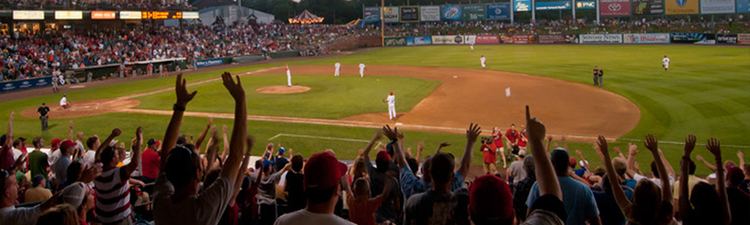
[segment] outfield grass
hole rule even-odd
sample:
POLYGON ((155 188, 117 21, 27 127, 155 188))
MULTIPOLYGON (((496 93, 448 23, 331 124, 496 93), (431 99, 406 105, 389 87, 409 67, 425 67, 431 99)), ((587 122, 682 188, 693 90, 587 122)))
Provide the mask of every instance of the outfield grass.
MULTIPOLYGON (((496 46, 477 46, 473 52, 466 46, 441 46, 374 49, 346 56, 295 60, 288 64, 313 64, 332 65, 336 60, 348 66, 362 62, 371 65, 402 65, 477 68, 480 54, 488 57, 489 69, 524 73, 584 83, 590 83, 592 66, 597 65, 605 69, 605 88, 628 98, 640 107, 642 121, 624 138, 641 139, 646 133, 655 133, 661 140, 680 141, 689 133, 695 133, 702 144, 710 136, 719 137, 724 145, 750 146, 750 92, 746 91, 750 83, 750 48, 735 47, 674 45, 637 46, 531 45, 527 46, 500 45, 496 46), (660 67, 661 58, 666 53, 672 60, 672 70, 664 73, 660 67)), ((338 104, 341 99, 332 100, 330 109, 321 109, 306 101, 292 102, 288 105, 271 97, 249 96, 250 113, 331 118, 368 111, 375 112, 383 111, 380 104, 355 101, 356 107, 344 107, 338 104), (254 107, 255 102, 267 102, 254 107), (362 105, 375 108, 361 109, 362 105)), ((161 137, 169 117, 118 113, 75 119, 76 126, 90 134, 106 134, 112 127, 123 127, 127 132, 122 139, 126 141, 136 125, 145 126, 147 137, 161 137)), ((249 130, 262 141, 281 133, 366 140, 371 137, 372 129, 261 122, 250 122, 249 130)), ((69 91, 68 96, 73 101, 115 97, 173 86, 173 78, 134 81, 126 83, 69 91)), ((277 140, 305 154, 327 148, 336 149, 345 159, 353 156, 364 143, 281 136, 277 140)), ((189 106, 189 110, 210 111, 214 110, 225 111, 231 109, 231 104, 218 102, 226 95, 225 91, 218 82, 199 87, 199 97, 189 106), (200 96, 223 96, 204 99, 200 96)), ((53 129, 41 135, 36 118, 18 118, 15 126, 18 136, 28 137, 42 135, 46 138, 65 135, 67 121, 52 120, 53 129)), ((412 146, 418 141, 424 140, 430 149, 434 149, 434 145, 444 140, 454 143, 450 150, 458 155, 464 143, 462 135, 438 133, 407 132, 408 144, 412 146)), ((35 106, 41 102, 57 102, 59 95, 44 96, 0 102, 0 120, 6 120, 9 112, 35 106)), ((174 97, 167 93, 143 102, 143 107, 164 108, 170 105, 174 97)), ((205 124, 205 119, 187 118, 182 130, 195 135, 205 124)), ((661 144, 667 156, 675 167, 681 153, 679 145, 661 144)), ((583 150, 586 157, 595 164, 599 161, 588 143, 571 143, 570 148, 583 150)), ((189 82, 218 77, 218 72, 207 72, 186 76, 189 82)), ((239 72, 280 65, 281 61, 268 64, 234 68, 229 71, 239 72)), ((651 155, 642 149, 639 159, 642 168, 647 170, 651 155)), ((736 161, 735 148, 727 148, 723 158, 736 161)), ((386 91, 373 89, 374 100, 379 101, 386 91)), ((326 94, 312 92, 300 96, 320 94, 313 101, 329 99, 326 94)), ((710 160, 709 154, 700 146, 695 152, 710 160)), ((327 85, 321 80, 313 79, 310 86, 327 85)), ((407 107, 404 96, 400 90, 400 107, 407 107)), ((436 85, 417 80, 410 85, 436 85)), ((699 164, 699 174, 706 174, 707 170, 699 164)), ((299 82, 309 78, 296 76, 299 82)), ((480 156, 476 150, 474 163, 480 156)), ((616 144, 624 147, 626 140, 616 144)), ((403 80, 393 81, 400 85, 403 80)), ((351 93, 345 89, 341 93, 351 93)), ((218 123, 228 123, 222 119, 218 123)))
MULTIPOLYGON (((403 112, 409 111, 420 101, 431 93, 441 83, 438 81, 413 78, 390 76, 369 76, 364 78, 354 77, 339 77, 312 75, 297 75, 293 76, 295 85, 309 86, 311 90, 305 93, 293 94, 262 94, 255 92, 256 88, 286 84, 286 77, 283 73, 258 76, 247 76, 241 78, 248 100, 248 113, 254 115, 265 115, 337 119, 360 114, 378 112, 383 113, 387 112, 386 105, 383 101, 391 90, 399 94, 397 110, 403 112)), ((232 105, 233 101, 220 82, 214 82, 194 88, 200 93, 191 104, 191 110, 203 112, 232 112, 233 107, 222 107, 232 105)), ((170 110, 174 100, 174 93, 166 92, 155 95, 138 98, 143 103, 138 107, 142 108, 170 110)))

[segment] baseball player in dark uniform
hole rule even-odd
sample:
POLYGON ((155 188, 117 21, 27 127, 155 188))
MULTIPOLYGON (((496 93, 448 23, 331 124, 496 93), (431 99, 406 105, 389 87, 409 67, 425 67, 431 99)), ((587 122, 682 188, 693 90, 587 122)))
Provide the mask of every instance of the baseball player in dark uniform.
POLYGON ((45 103, 42 103, 40 107, 39 107, 37 111, 39 114, 40 115, 39 118, 41 122, 41 129, 44 131, 48 129, 48 114, 50 110, 48 106, 47 107, 45 103))

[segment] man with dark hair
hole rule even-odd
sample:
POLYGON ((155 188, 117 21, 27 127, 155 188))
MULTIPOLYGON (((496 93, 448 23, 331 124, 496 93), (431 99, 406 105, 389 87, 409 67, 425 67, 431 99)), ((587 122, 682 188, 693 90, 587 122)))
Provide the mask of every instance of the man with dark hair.
MULTIPOLYGON (((75 149, 76 145, 73 141, 69 140, 64 140, 60 145, 60 156, 52 166, 52 170, 55 176, 56 184, 61 185, 65 184, 67 180, 67 167, 72 163, 71 155, 75 149)), ((57 188, 63 188, 62 186, 57 188)))
POLYGON ((304 176, 302 172, 304 162, 304 158, 300 155, 294 155, 291 160, 291 170, 288 171, 282 180, 284 181, 283 187, 286 194, 287 209, 284 211, 291 212, 299 210, 305 208, 306 202, 305 203, 304 182, 304 176))
POLYGON ((404 224, 409 225, 423 225, 430 224, 441 225, 454 224, 457 222, 454 213, 457 206, 457 201, 450 187, 453 176, 454 164, 454 158, 446 153, 438 153, 431 158, 431 167, 429 172, 432 179, 432 189, 426 192, 414 195, 408 199, 404 211, 404 224))
MULTIPOLYGON (((703 182, 704 183, 708 183, 707 181, 699 177, 695 176, 696 169, 697 169, 696 165, 693 160, 688 158, 685 163, 687 164, 688 168, 688 183, 687 181, 688 187, 688 196, 692 196, 692 191, 694 186, 699 183, 703 182)), ((673 205, 679 205, 679 200, 680 196, 679 191, 679 186, 680 182, 678 179, 674 184, 672 191, 673 195, 673 205)), ((677 213, 679 211, 679 207, 674 207, 674 209, 677 213)), ((685 176, 683 173, 681 176, 685 176)), ((657 174, 659 173, 654 173, 657 174)))
POLYGON ((32 188, 28 189, 24 194, 24 202, 28 203, 33 202, 38 202, 45 201, 52 197, 52 192, 46 188, 46 181, 44 177, 39 175, 33 177, 32 182, 32 188))
MULTIPOLYGON (((570 172, 569 161, 570 157, 566 149, 558 148, 551 152, 550 158, 563 194, 563 204, 567 213, 566 224, 573 225, 580 225, 588 223, 591 224, 601 224, 599 216, 599 211, 591 189, 587 186, 575 180, 569 176, 570 172)), ((540 197, 538 185, 534 183, 526 203, 527 207, 531 208, 534 203, 540 197)))
POLYGON ((95 157, 100 159, 96 161, 102 163, 102 173, 94 180, 97 199, 96 204, 96 216, 98 220, 104 224, 132 224, 130 215, 132 207, 130 203, 130 174, 137 169, 140 161, 140 146, 142 143, 142 128, 138 127, 135 134, 136 138, 132 145, 133 156, 129 164, 122 167, 115 167, 120 160, 116 153, 115 147, 109 144, 113 139, 122 133, 118 128, 114 129, 102 146, 96 150, 95 157))
POLYGON ((49 167, 48 158, 47 154, 41 151, 43 144, 44 140, 40 137, 35 137, 32 142, 34 149, 29 155, 29 168, 31 177, 35 177, 38 175, 42 176, 46 180, 48 175, 47 171, 49 167))
MULTIPOLYGON (((187 104, 198 92, 189 93, 186 88, 186 81, 182 78, 182 74, 177 75, 175 84, 176 102, 173 107, 173 113, 163 139, 163 146, 160 151, 161 164, 160 174, 156 181, 153 205, 154 222, 161 225, 194 224, 214 225, 219 222, 231 199, 239 179, 241 163, 245 149, 247 118, 245 92, 238 77, 234 80, 230 73, 225 72, 222 76, 223 84, 232 96, 235 102, 234 123, 229 148, 229 154, 218 179, 201 190, 199 186, 201 174, 199 155, 192 149, 185 145, 177 145, 179 130, 187 104)), ((251 149, 253 140, 247 140, 247 150, 251 149)))
MULTIPOLYGON (((95 136, 92 136, 87 139, 85 144, 87 149, 83 157, 83 161, 85 165, 92 165, 95 163, 96 159, 95 160, 96 154, 96 149, 97 149, 102 145, 98 136, 94 135, 95 136)), ((108 145, 111 143, 105 143, 108 145)))
POLYGON ((46 103, 42 103, 40 107, 36 110, 39 114, 40 115, 39 118, 41 122, 41 127, 42 131, 46 131, 48 128, 48 114, 50 110, 48 106, 46 106, 46 103))
POLYGON ((343 163, 339 162, 331 151, 326 151, 313 154, 305 165, 304 172, 304 185, 306 194, 307 204, 306 208, 290 213, 283 215, 276 220, 275 225, 294 225, 298 224, 335 225, 354 225, 354 224, 333 214, 337 202, 341 193, 342 179, 345 176, 347 168, 343 163))

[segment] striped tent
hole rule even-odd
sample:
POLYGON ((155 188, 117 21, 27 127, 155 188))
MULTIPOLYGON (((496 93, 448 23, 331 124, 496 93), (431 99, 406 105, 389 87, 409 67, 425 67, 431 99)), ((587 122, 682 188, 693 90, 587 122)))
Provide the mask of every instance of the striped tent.
POLYGON ((324 17, 320 17, 314 14, 313 14, 307 10, 304 10, 303 12, 296 16, 292 18, 289 18, 289 23, 292 24, 313 24, 322 23, 324 19, 324 17))

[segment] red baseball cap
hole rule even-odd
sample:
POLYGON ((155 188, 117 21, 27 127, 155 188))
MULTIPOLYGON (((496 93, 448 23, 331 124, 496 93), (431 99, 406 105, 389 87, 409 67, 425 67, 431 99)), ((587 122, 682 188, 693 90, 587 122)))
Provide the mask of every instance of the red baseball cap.
POLYGON ((469 188, 469 208, 472 218, 478 219, 484 221, 492 221, 501 222, 498 224, 510 224, 514 218, 514 211, 512 203, 513 201, 510 189, 507 183, 496 176, 492 175, 484 175, 474 180, 474 181, 469 188))
POLYGON ((74 142, 70 140, 66 140, 64 141, 60 144, 60 148, 63 149, 67 150, 68 149, 75 146, 76 145, 75 142, 74 142))
POLYGON ((391 161, 391 158, 390 153, 389 155, 387 151, 380 151, 377 153, 376 160, 379 161, 391 161))
POLYGON ((61 139, 57 138, 55 138, 51 140, 51 148, 54 149, 58 149, 60 145, 61 141, 61 139))
POLYGON ((328 151, 313 154, 308 160, 304 168, 304 178, 305 188, 332 188, 339 184, 341 177, 344 176, 347 170, 347 166, 339 161, 332 152, 328 151))

